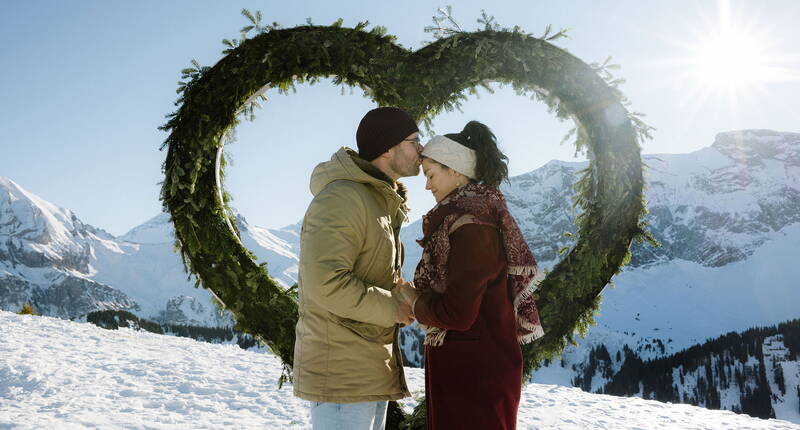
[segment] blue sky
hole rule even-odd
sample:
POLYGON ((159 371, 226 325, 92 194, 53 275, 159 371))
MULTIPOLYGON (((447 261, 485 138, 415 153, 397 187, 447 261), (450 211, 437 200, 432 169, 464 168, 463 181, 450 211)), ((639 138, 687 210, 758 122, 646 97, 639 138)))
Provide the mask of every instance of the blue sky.
MULTIPOLYGON (((174 108, 175 90, 181 71, 193 59, 210 66, 221 58, 222 38, 234 38, 246 23, 240 9, 262 10, 265 20, 292 27, 311 17, 316 24, 329 24, 342 16, 347 27, 363 20, 386 27, 406 48, 417 49, 433 37, 424 31, 440 4, 424 1, 382 2, 369 1, 227 2, 191 0, 153 1, 4 1, 0 24, 0 175, 59 205, 71 209, 84 221, 119 235, 159 213, 158 194, 164 153, 157 150, 166 135, 156 129, 174 108)), ((749 127, 800 132, 800 49, 795 41, 799 39, 800 1, 747 2, 681 1, 662 2, 616 1, 530 1, 452 2, 454 16, 465 30, 474 30, 483 7, 502 25, 540 34, 548 24, 569 30, 570 38, 555 42, 589 63, 610 57, 623 68, 615 73, 628 81, 621 87, 632 102, 631 109, 647 113, 646 121, 658 129, 644 146, 644 153, 684 153, 710 145, 718 132, 749 127), (721 19, 729 16, 730 30, 754 45, 752 54, 739 42, 735 55, 745 63, 727 63, 727 70, 747 68, 738 64, 764 63, 767 71, 723 88, 698 71, 698 62, 713 56, 708 50, 695 52, 717 34, 721 19)), ((274 228, 300 221, 309 201, 308 178, 312 168, 342 146, 354 146, 355 129, 362 115, 374 105, 358 91, 344 96, 326 80, 314 87, 300 86, 296 94, 284 96, 268 92, 270 98, 253 123, 243 123, 237 130, 238 141, 227 149, 233 160, 226 185, 234 197, 233 205, 253 224, 274 228)), ((493 128, 510 160, 511 174, 523 174, 553 159, 574 160, 572 147, 558 144, 571 124, 558 122, 542 105, 515 95, 509 88, 471 98, 460 112, 444 114, 434 119, 436 132, 456 132, 470 119, 480 120, 493 128)), ((421 177, 404 180, 411 190, 412 220, 434 205, 421 177)))

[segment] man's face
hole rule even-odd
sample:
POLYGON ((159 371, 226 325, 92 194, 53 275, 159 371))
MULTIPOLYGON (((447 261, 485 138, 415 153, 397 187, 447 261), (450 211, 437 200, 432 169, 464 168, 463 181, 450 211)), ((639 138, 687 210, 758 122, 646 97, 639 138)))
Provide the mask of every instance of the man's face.
POLYGON ((407 177, 419 175, 421 161, 420 155, 423 149, 419 139, 419 133, 415 132, 407 137, 388 151, 391 156, 390 166, 393 171, 401 177, 407 177))

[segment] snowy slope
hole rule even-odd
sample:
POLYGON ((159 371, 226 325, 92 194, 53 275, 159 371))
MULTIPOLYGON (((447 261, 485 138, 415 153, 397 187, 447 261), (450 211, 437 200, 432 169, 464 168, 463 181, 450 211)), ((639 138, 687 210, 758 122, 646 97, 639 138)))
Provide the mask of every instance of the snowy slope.
POLYGON ((259 262, 268 262, 267 270, 270 275, 284 287, 288 287, 294 284, 298 278, 299 246, 300 241, 299 232, 300 224, 277 229, 268 229, 248 224, 243 216, 238 215, 236 220, 238 229, 241 233, 243 244, 254 253, 259 262))
MULTIPOLYGON (((282 367, 273 355, 245 351, 231 345, 214 345, 191 340, 128 330, 109 331, 91 325, 44 317, 20 316, 0 310, 0 428, 37 429, 41 428, 166 429, 190 428, 197 429, 274 429, 309 428, 306 403, 292 396, 290 384, 278 390, 277 381, 282 367)), ((800 425, 778 420, 762 420, 732 413, 638 399, 589 394, 576 389, 549 385, 530 384, 524 389, 518 417, 518 429, 656 429, 693 428, 733 430, 742 429, 800 429, 800 425)), ((408 368, 409 386, 416 396, 424 392, 422 370, 408 368)), ((407 411, 415 405, 414 397, 401 402, 407 411)))
POLYGON ((800 424, 800 376, 800 361, 793 360, 788 350, 780 336, 773 336, 764 342, 763 349, 766 375, 773 393, 782 393, 780 397, 776 396, 772 398, 772 406, 776 417, 800 424), (778 382, 777 374, 783 380, 778 382))
POLYGON ((800 424, 800 410, 798 378, 798 364, 800 360, 800 318, 774 326, 759 327, 740 332, 730 332, 723 336, 698 344, 674 354, 651 360, 642 360, 630 348, 624 347, 622 351, 612 352, 614 348, 602 344, 590 350, 589 357, 574 380, 575 385, 586 391, 623 396, 635 396, 664 402, 685 403, 715 409, 723 409, 762 418, 777 418, 800 424))

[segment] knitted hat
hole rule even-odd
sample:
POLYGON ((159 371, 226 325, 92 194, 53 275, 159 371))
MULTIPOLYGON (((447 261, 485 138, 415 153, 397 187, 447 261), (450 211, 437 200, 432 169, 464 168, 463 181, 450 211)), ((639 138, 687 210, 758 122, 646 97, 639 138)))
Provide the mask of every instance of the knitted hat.
POLYGON ((400 108, 392 107, 379 107, 368 112, 362 119, 357 130, 356 139, 360 157, 368 161, 373 160, 400 142, 413 133, 419 131, 417 124, 409 114, 400 108))

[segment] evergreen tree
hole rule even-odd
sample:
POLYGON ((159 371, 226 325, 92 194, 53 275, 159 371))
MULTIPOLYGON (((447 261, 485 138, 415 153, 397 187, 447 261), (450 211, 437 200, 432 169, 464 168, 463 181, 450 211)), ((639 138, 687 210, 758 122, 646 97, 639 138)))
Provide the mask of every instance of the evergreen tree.
POLYGON ((790 359, 793 360, 800 360, 800 319, 795 319, 778 325, 778 330, 783 337, 783 342, 789 351, 790 359))
POLYGON ((780 363, 774 363, 774 377, 775 381, 778 387, 781 392, 781 396, 786 394, 786 388, 784 376, 782 367, 780 363))
POLYGON ((25 303, 22 307, 17 313, 17 314, 22 315, 38 315, 38 314, 34 312, 32 305, 28 303, 25 303))

